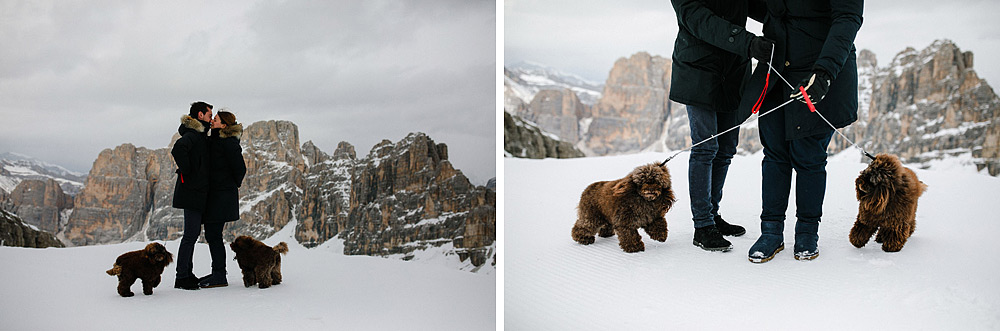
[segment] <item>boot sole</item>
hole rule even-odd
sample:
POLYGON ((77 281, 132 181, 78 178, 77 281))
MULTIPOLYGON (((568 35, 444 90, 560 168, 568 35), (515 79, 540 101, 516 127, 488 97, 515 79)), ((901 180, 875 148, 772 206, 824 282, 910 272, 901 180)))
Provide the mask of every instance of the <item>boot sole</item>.
POLYGON ((809 255, 805 255, 795 254, 794 257, 797 260, 803 261, 807 261, 816 259, 819 255, 819 254, 818 250, 815 254, 809 255))
POLYGON ((226 287, 229 285, 227 284, 215 284, 217 285, 213 285, 201 286, 201 288, 211 288, 226 287))
POLYGON ((748 258, 750 262, 755 263, 764 263, 769 261, 773 259, 776 255, 778 253, 784 249, 784 245, 782 243, 771 255, 763 258, 759 258, 750 257, 748 258))
POLYGON ((737 233, 732 234, 728 234, 722 233, 724 237, 725 236, 731 236, 738 237, 744 235, 746 233, 745 229, 744 231, 737 233))
POLYGON ((693 245, 697 246, 707 251, 712 251, 727 252, 731 250, 732 250, 732 244, 727 247, 707 247, 696 241, 693 241, 693 245))

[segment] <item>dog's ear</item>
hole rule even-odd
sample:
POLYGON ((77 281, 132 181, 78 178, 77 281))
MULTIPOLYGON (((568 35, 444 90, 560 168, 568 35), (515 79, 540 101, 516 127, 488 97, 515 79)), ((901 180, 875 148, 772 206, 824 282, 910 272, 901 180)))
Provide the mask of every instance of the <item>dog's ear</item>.
POLYGON ((612 196, 622 196, 626 195, 633 185, 634 185, 629 177, 624 180, 620 180, 613 186, 612 191, 612 196))

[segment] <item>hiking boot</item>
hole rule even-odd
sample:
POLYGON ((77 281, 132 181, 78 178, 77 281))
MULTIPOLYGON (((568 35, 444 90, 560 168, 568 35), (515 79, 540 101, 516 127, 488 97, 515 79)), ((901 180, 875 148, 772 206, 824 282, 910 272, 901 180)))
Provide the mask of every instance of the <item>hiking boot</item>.
POLYGON ((797 260, 812 260, 818 257, 819 254, 818 249, 818 229, 819 223, 800 220, 796 222, 795 233, 794 258, 797 260))
POLYGON ((740 236, 745 235, 746 231, 744 227, 737 225, 731 224, 722 219, 721 215, 716 215, 714 219, 715 224, 719 232, 724 236, 740 236))
POLYGON ((711 225, 695 229, 693 244, 700 247, 705 250, 710 251, 718 251, 727 252, 731 250, 732 246, 730 242, 724 238, 715 225, 711 225))
POLYGON ((770 261, 778 252, 782 251, 784 247, 783 240, 783 221, 761 221, 761 235, 751 247, 748 254, 749 261, 755 263, 762 263, 770 261))
POLYGON ((200 288, 198 284, 199 279, 193 276, 188 276, 190 277, 176 278, 174 287, 176 288, 188 290, 197 290, 200 288))
POLYGON ((207 288, 224 287, 228 286, 228 284, 225 271, 221 273, 213 273, 207 276, 201 278, 198 285, 202 288, 207 288))

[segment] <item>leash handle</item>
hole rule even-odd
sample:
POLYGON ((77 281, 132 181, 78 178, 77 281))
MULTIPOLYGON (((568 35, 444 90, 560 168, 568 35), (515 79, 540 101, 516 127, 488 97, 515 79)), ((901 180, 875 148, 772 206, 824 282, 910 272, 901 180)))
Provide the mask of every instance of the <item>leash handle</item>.
POLYGON ((814 105, 811 101, 809 96, 807 93, 805 88, 801 86, 799 86, 799 90, 800 90, 811 112, 817 112, 817 111, 814 105))

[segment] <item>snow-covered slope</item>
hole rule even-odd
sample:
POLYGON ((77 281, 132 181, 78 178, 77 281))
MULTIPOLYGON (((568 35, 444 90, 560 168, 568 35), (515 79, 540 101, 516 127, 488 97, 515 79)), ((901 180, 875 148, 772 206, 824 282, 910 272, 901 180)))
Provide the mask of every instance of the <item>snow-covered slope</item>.
POLYGON ((86 174, 74 172, 66 169, 60 166, 41 161, 26 155, 8 152, 0 154, 0 189, 9 193, 24 179, 37 179, 46 180, 51 178, 57 181, 65 194, 75 195, 82 189, 86 178, 86 174))
POLYGON ((747 251, 759 235, 761 153, 736 157, 731 166, 721 212, 728 221, 747 226, 747 235, 731 238, 735 249, 729 253, 706 252, 691 244, 693 232, 687 186, 687 152, 668 163, 678 203, 666 214, 670 235, 665 243, 652 241, 641 231, 647 251, 633 254, 622 253, 616 237, 600 238, 590 246, 579 245, 570 238, 580 192, 593 181, 619 179, 638 165, 663 160, 669 153, 650 153, 610 157, 556 160, 505 159, 504 277, 505 327, 514 330, 739 329, 762 330, 815 329, 843 330, 866 329, 953 329, 1000 329, 1000 284, 994 277, 1000 270, 1000 259, 994 257, 1000 246, 995 237, 1000 231, 1000 204, 995 203, 1000 190, 1000 179, 964 170, 914 170, 930 188, 919 201, 916 231, 899 253, 885 253, 873 242, 858 250, 847 239, 858 209, 852 182, 866 165, 857 163, 858 153, 852 149, 831 158, 828 167, 828 185, 820 236, 820 258, 806 262, 794 261, 790 250, 794 240, 794 199, 790 203, 785 234, 786 249, 765 265, 747 262, 747 251))
MULTIPOLYGON (((272 245, 280 241, 288 243, 290 252, 282 258, 283 283, 267 289, 244 288, 236 260, 227 262, 229 287, 186 291, 173 288, 175 262, 164 271, 162 281, 151 296, 143 296, 139 282, 132 287, 137 297, 123 298, 116 293, 117 279, 106 274, 119 254, 144 247, 145 243, 136 242, 112 245, 51 249, 0 248, 0 330, 369 330, 493 330, 495 322, 495 276, 478 274, 427 264, 364 256, 344 256, 342 242, 333 239, 315 249, 306 249, 293 239, 293 226, 289 226, 263 242, 272 245)), ((206 244, 198 243, 194 257, 195 275, 209 274, 211 261, 206 244)), ((168 250, 176 254, 179 241, 165 242, 168 250)), ((231 260, 233 253, 227 248, 227 255, 231 260)))
POLYGON ((505 66, 505 85, 510 86, 517 96, 527 103, 531 102, 535 94, 544 89, 569 89, 576 93, 582 103, 590 105, 595 104, 600 97, 603 89, 603 84, 587 80, 577 75, 566 73, 542 64, 524 61, 505 66))

